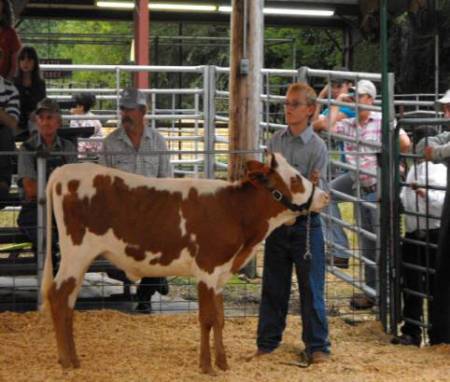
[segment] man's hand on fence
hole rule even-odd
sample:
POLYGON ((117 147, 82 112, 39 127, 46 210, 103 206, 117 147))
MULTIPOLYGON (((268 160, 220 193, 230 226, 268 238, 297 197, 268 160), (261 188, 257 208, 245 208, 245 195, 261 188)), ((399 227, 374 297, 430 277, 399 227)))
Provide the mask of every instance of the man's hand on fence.
POLYGON ((433 148, 430 146, 428 146, 424 148, 424 156, 427 161, 431 161, 433 158, 433 148))

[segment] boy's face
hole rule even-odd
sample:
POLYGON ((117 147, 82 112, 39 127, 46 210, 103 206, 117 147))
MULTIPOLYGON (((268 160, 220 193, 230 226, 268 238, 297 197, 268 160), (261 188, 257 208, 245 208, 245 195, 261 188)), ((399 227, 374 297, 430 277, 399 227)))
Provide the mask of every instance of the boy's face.
POLYGON ((285 115, 286 123, 291 126, 301 124, 307 122, 310 117, 314 112, 315 104, 308 105, 307 102, 306 96, 302 93, 298 91, 292 91, 287 93, 286 97, 285 106, 285 115))
POLYGON ((339 95, 344 93, 348 93, 350 85, 350 83, 349 82, 339 83, 333 83, 332 81, 331 88, 331 92, 332 98, 336 99, 339 95))

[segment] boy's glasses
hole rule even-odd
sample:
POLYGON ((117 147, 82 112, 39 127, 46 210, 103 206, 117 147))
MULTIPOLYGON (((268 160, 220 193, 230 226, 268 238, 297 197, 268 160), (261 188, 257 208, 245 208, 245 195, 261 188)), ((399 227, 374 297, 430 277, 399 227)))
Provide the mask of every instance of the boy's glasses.
POLYGON ((284 102, 284 107, 287 108, 291 107, 291 108, 295 109, 301 106, 309 105, 307 103, 303 102, 293 102, 291 103, 287 101, 284 102))

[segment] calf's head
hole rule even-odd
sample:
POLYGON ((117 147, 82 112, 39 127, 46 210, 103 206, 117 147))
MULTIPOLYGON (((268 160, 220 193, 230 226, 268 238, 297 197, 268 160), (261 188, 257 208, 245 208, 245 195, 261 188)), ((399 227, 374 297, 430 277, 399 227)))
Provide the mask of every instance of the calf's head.
POLYGON ((308 212, 319 212, 330 202, 329 194, 317 187, 309 180, 302 176, 297 170, 290 166, 286 159, 279 153, 267 153, 267 165, 253 160, 247 162, 247 175, 251 182, 259 185, 271 192, 274 199, 285 206, 289 210, 296 214, 304 214, 308 212))

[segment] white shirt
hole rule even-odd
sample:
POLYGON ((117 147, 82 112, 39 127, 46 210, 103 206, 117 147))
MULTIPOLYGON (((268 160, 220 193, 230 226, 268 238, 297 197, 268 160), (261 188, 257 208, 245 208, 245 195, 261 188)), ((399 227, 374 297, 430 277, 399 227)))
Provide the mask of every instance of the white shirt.
MULTIPOLYGON (((102 140, 103 136, 102 129, 102 125, 100 121, 96 119, 92 119, 88 120, 84 119, 77 120, 70 120, 70 127, 76 128, 83 127, 94 127, 94 134, 90 138, 86 139, 79 138, 78 143, 78 150, 80 153, 93 152, 100 152, 102 149, 102 140)), ((83 115, 93 117, 95 115, 91 112, 89 112, 83 115)))
MULTIPOLYGON (((417 230, 436 229, 440 227, 440 222, 446 191, 427 189, 428 198, 428 207, 427 205, 427 198, 419 195, 410 186, 404 186, 400 194, 400 197, 406 212, 415 212, 425 214, 428 208, 428 214, 435 218, 428 218, 428 228, 426 218, 422 217, 405 214, 406 232, 413 232, 417 230)), ((428 186, 435 186, 446 187, 447 181, 447 167, 442 164, 437 164, 430 162, 422 162, 415 166, 413 165, 408 172, 406 182, 408 184, 417 184, 419 187, 426 184, 426 175, 428 175, 428 186)))

